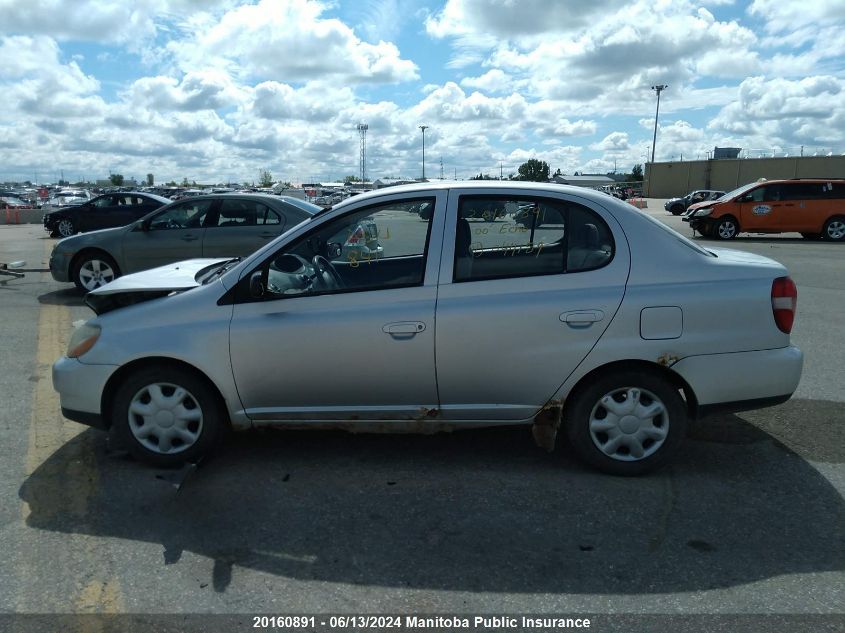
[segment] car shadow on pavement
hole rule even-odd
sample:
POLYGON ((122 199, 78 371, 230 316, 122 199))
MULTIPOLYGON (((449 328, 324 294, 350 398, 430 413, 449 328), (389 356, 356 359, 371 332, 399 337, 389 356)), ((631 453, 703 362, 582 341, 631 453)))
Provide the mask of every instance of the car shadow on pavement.
MULTIPOLYGON (((845 504, 837 491, 807 459, 820 460, 809 448, 802 457, 743 416, 726 415, 694 426, 674 466, 647 477, 621 478, 599 474, 576 463, 568 452, 551 456, 533 446, 526 428, 503 428, 427 436, 375 436, 323 431, 266 431, 234 435, 220 454, 200 465, 179 490, 169 482, 179 478, 179 471, 160 471, 109 452, 105 434, 91 430, 81 433, 42 463, 20 488, 20 496, 29 506, 28 526, 44 530, 161 544, 160 565, 177 564, 185 551, 213 559, 208 581, 220 593, 233 582, 233 566, 294 579, 372 586, 489 592, 634 594, 706 590, 748 583, 781 575, 845 570, 842 530, 845 504)), ((819 436, 805 445, 828 445, 823 423, 843 425, 843 406, 824 409, 835 418, 802 428, 819 436)), ((820 405, 814 401, 791 401, 796 429, 804 409, 820 405)), ((821 448, 821 459, 841 459, 842 443, 839 449, 821 448)))
POLYGON ((84 294, 74 286, 42 294, 38 296, 39 303, 49 305, 84 306, 84 294))

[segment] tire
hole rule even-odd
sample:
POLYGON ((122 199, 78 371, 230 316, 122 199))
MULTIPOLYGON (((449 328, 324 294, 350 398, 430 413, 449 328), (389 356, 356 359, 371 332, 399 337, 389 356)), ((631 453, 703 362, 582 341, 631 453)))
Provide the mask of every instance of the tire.
POLYGON ((685 209, 682 206, 678 205, 673 205, 670 209, 671 214, 675 216, 679 215, 684 212, 685 209))
POLYGON ((804 239, 813 240, 819 240, 822 238, 822 234, 818 233, 801 233, 801 234, 804 239))
POLYGON ((564 422, 568 439, 576 454, 582 461, 608 474, 627 476, 641 475, 663 466, 677 450, 686 434, 687 422, 686 406, 678 390, 656 371, 619 370, 599 376, 570 395, 564 413, 564 422), (633 407, 629 404, 633 398, 638 404, 633 407))
POLYGON ((56 226, 56 231, 60 237, 68 237, 74 235, 77 231, 76 227, 74 223, 71 219, 67 218, 61 218, 58 222, 56 226))
POLYGON ((827 220, 824 225, 822 232, 823 239, 831 241, 841 241, 845 240, 845 217, 841 216, 836 216, 827 220))
POLYGON ((736 220, 731 216, 726 216, 718 220, 713 228, 712 237, 722 240, 731 240, 735 238, 739 232, 739 226, 736 220))
POLYGON ((119 277, 121 273, 115 261, 107 254, 100 252, 93 251, 84 254, 74 263, 71 276, 74 283, 81 291, 88 292, 97 288, 119 277))
POLYGON ((56 238, 60 237, 60 235, 58 231, 56 230, 52 230, 49 234, 50 237, 52 238, 56 238))
POLYGON ((219 397, 212 387, 201 377, 190 371, 173 365, 159 365, 138 370, 127 378, 116 391, 111 412, 112 427, 118 438, 138 460, 158 467, 172 467, 200 459, 214 450, 223 436, 226 425, 219 397))

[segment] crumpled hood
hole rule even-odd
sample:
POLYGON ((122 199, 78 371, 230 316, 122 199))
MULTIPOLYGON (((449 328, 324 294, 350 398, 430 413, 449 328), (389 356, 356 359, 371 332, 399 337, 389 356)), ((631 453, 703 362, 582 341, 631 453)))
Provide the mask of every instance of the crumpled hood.
POLYGON ((692 204, 687 207, 687 212, 692 211, 704 208, 719 206, 723 202, 718 202, 714 200, 707 200, 692 204))
POLYGON ((197 277, 200 272, 208 268, 230 261, 231 258, 198 258, 174 263, 121 277, 86 294, 85 302, 95 313, 100 314, 122 307, 164 296, 174 292, 181 292, 198 286, 197 277))

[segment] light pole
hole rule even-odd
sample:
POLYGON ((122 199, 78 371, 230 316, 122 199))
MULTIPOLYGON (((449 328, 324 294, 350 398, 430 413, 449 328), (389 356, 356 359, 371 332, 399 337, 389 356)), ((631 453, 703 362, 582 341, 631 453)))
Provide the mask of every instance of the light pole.
POLYGON ((668 85, 659 84, 651 87, 651 89, 656 91, 657 95, 657 104, 654 127, 654 131, 652 147, 652 153, 651 162, 654 163, 656 144, 656 137, 658 121, 659 111, 660 95, 662 91, 668 87, 668 85))
POLYGON ((419 128, 422 132, 422 180, 425 180, 425 130, 430 127, 426 125, 420 125, 419 128))

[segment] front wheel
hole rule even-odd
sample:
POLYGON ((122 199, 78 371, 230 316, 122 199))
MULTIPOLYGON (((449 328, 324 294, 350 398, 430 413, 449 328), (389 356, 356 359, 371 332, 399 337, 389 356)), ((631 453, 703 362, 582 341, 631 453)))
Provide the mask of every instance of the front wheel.
POLYGON ((722 240, 730 240, 735 238, 740 230, 735 219, 731 217, 726 217, 719 220, 718 221, 715 227, 715 237, 722 240))
POLYGON ((76 263, 72 273, 72 280, 79 289, 85 292, 89 292, 119 277, 120 273, 118 266, 111 257, 103 253, 92 253, 84 254, 76 263))
POLYGON ((156 466, 169 467, 197 460, 212 451, 223 435, 224 420, 220 404, 213 389, 199 376, 181 367, 163 365, 139 370, 121 385, 115 394, 111 420, 116 434, 136 458, 156 466))
POLYGON ((841 217, 834 217, 827 220, 823 228, 822 235, 824 239, 834 241, 841 241, 845 240, 845 218, 841 217))
POLYGON ((69 237, 75 234, 77 230, 73 221, 67 218, 63 218, 58 222, 57 229, 58 234, 62 237, 69 237))
POLYGON ((571 394, 564 412, 564 421, 569 441, 580 459, 604 472, 615 475, 640 475, 664 465, 678 448, 686 434, 687 416, 685 404, 677 388, 656 372, 625 370, 603 375, 571 394))

